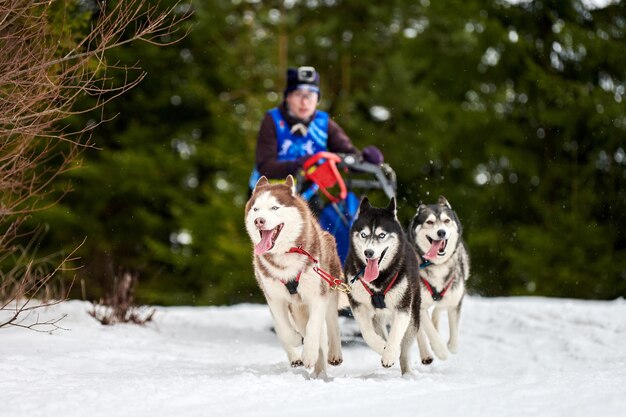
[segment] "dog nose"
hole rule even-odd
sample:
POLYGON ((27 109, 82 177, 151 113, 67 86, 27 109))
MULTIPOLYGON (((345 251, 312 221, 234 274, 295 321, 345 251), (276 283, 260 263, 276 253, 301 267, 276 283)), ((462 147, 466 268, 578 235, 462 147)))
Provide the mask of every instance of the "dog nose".
POLYGON ((442 229, 441 229, 437 231, 437 234, 440 239, 441 239, 445 238, 446 234, 446 231, 442 229))
POLYGON ((373 257, 374 255, 374 251, 370 249, 368 249, 364 251, 364 253, 365 257, 369 259, 373 257))
POLYGON ((260 228, 264 226, 266 222, 267 221, 263 218, 259 217, 254 220, 254 223, 257 228, 260 228))

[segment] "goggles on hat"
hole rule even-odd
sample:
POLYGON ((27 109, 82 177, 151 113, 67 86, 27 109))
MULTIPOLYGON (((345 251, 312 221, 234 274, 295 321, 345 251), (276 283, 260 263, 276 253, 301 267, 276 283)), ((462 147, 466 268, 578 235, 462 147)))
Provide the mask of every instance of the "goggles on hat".
POLYGON ((309 83, 313 83, 315 82, 315 78, 316 72, 314 68, 315 67, 307 66, 302 66, 297 69, 297 78, 299 82, 309 83))

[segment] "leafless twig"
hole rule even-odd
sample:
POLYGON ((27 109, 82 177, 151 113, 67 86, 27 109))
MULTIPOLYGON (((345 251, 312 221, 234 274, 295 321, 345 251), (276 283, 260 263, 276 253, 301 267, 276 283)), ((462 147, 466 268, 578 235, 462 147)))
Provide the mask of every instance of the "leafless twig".
MULTIPOLYGON (((19 259, 22 266, 2 271, 0 285, 0 311, 11 309, 16 313, 0 325, 32 328, 38 325, 21 325, 20 317, 28 311, 52 305, 45 302, 30 306, 29 302, 40 294, 52 277, 71 262, 67 257, 52 273, 41 270, 42 262, 25 260, 31 255, 17 244, 25 234, 22 229, 25 220, 30 213, 50 207, 72 189, 69 185, 58 189, 53 186, 61 174, 80 166, 79 156, 83 150, 94 146, 86 134, 101 122, 97 121, 70 131, 65 120, 70 116, 100 109, 141 82, 146 74, 135 64, 107 63, 106 52, 130 42, 139 41, 162 45, 173 43, 187 35, 180 24, 190 16, 190 5, 180 2, 167 10, 148 0, 120 0, 113 2, 92 2, 100 8, 94 11, 91 29, 80 39, 67 26, 51 28, 50 19, 52 7, 65 1, 1 0, 0 5, 0 260, 19 259), (86 95, 95 99, 90 101, 79 100, 86 95)), ((39 325, 58 326, 56 321, 40 323, 37 319, 39 325)))
POLYGON ((4 318, 0 318, 0 328, 12 326, 41 331, 50 331, 62 328, 56 324, 63 318, 40 321, 38 314, 35 322, 25 325, 25 321, 33 311, 43 308, 54 306, 66 300, 71 286, 61 296, 54 299, 45 299, 36 301, 35 297, 42 294, 42 290, 48 287, 55 276, 60 272, 76 269, 66 266, 76 259, 75 255, 82 243, 71 253, 51 272, 42 274, 36 263, 28 258, 30 254, 28 247, 22 250, 20 258, 16 261, 14 269, 9 271, 8 275, 2 274, 2 285, 0 285, 0 294, 3 300, 0 304, 0 313, 8 313, 4 318))

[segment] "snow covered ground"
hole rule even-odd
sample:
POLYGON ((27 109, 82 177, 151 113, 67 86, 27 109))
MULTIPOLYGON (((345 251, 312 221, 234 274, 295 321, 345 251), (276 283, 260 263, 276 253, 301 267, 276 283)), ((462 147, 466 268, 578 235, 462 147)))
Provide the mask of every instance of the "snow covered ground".
POLYGON ((402 378, 397 364, 391 369, 380 368, 380 358, 354 335, 355 322, 342 319, 344 364, 330 369, 328 380, 310 379, 305 369, 291 369, 274 333, 269 312, 265 305, 238 305, 230 307, 190 307, 158 308, 154 322, 144 327, 133 325, 102 326, 87 314, 90 304, 73 300, 45 311, 41 318, 69 314, 60 324, 67 329, 49 334, 14 328, 0 330, 0 416, 234 416, 395 416, 524 416, 592 416, 626 416, 626 300, 603 302, 537 298, 495 298, 468 297, 464 303, 459 352, 447 361, 421 366, 416 346, 413 352, 415 376, 402 378))

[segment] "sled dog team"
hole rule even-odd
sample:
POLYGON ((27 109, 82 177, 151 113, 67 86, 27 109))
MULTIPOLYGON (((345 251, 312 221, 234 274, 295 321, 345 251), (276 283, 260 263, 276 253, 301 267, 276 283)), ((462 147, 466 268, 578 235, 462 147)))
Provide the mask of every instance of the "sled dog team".
POLYGON ((256 280, 264 294, 271 312, 278 338, 286 352, 291 366, 312 368, 315 375, 324 374, 327 364, 336 365, 343 363, 338 318, 339 297, 346 293, 349 304, 366 343, 381 356, 381 366, 390 368, 399 360, 402 375, 411 373, 409 352, 417 339, 422 364, 431 364, 434 355, 442 361, 458 349, 459 320, 465 281, 469 275, 469 256, 462 238, 462 226, 447 200, 441 196, 436 204, 419 206, 406 234, 397 218, 395 197, 386 208, 372 207, 367 197, 362 200, 350 231, 350 248, 342 271, 333 236, 322 229, 306 203, 295 191, 293 178, 289 175, 284 183, 270 184, 264 176, 259 179, 245 208, 245 225, 254 247, 253 265, 256 280), (446 347, 438 331, 438 323, 442 310, 448 313, 449 339, 446 347))

